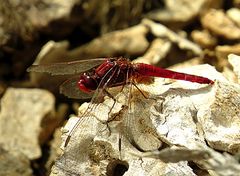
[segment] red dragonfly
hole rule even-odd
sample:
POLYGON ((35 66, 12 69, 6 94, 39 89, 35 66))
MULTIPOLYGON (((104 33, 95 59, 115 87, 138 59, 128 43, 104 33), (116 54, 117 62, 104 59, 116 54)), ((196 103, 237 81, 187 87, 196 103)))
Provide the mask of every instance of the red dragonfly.
MULTIPOLYGON (((138 83, 143 80, 153 77, 158 77, 174 79, 187 81, 194 82, 202 84, 213 84, 214 81, 204 77, 183 73, 173 71, 165 69, 142 63, 131 63, 128 59, 121 57, 118 58, 101 58, 86 60, 75 61, 64 63, 57 63, 45 65, 34 65, 29 68, 28 67, 28 71, 40 72, 44 72, 49 73, 52 75, 77 75, 65 81, 60 87, 60 92, 68 97, 73 98, 80 99, 84 99, 92 97, 94 92, 95 92, 94 98, 91 101, 91 103, 98 103, 98 98, 102 93, 109 96, 114 99, 114 97, 107 90, 112 87, 123 86, 131 83, 132 84, 138 83)), ((80 122, 79 120, 70 133, 69 137, 67 139, 65 146, 68 142, 73 131, 77 126, 80 122)))

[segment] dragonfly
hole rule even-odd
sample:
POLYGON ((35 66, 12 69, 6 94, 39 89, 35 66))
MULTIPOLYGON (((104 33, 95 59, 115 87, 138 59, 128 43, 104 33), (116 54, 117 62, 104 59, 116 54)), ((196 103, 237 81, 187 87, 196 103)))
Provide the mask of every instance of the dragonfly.
MULTIPOLYGON (((188 81, 197 83, 202 84, 212 84, 215 82, 205 77, 183 73, 170 70, 166 69, 143 63, 132 63, 129 59, 121 57, 117 57, 113 58, 99 58, 87 60, 83 60, 61 63, 57 63, 41 65, 33 65, 29 67, 27 71, 32 72, 48 73, 52 75, 73 75, 60 85, 60 93, 61 93, 70 98, 79 99, 88 99, 92 97, 90 104, 99 104, 99 97, 106 95, 115 100, 114 96, 109 92, 109 89, 115 87, 122 86, 122 90, 125 85, 132 84, 138 88, 137 84, 143 81, 155 77, 168 78, 172 79, 188 81)), ((67 138, 64 146, 66 146, 69 141, 72 134, 75 129, 81 121, 80 119, 75 125, 72 130, 69 134, 67 138)))

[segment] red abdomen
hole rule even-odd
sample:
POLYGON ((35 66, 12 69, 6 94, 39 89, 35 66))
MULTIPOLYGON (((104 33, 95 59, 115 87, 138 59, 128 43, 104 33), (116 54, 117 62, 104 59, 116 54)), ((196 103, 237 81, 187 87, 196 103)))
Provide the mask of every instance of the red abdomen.
POLYGON ((181 80, 187 81, 194 82, 202 84, 212 84, 215 82, 207 78, 199 76, 183 73, 173 71, 150 65, 141 63, 137 63, 139 64, 134 64, 134 67, 135 69, 140 75, 145 76, 159 77, 166 78, 181 80))

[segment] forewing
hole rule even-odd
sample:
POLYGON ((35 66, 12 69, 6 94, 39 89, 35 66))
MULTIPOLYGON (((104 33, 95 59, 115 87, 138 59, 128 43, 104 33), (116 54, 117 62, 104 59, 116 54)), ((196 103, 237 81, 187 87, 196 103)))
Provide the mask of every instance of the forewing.
MULTIPOLYGON (((66 141, 64 145, 66 147, 69 142, 72 135, 79 125, 81 125, 85 123, 87 124, 91 124, 93 120, 93 119, 87 118, 84 116, 88 116, 90 113, 95 111, 99 104, 100 103, 103 101, 104 91, 104 90, 108 88, 108 83, 110 82, 114 75, 110 76, 109 75, 109 74, 113 68, 111 68, 108 73, 104 76, 103 77, 98 86, 98 87, 93 94, 91 101, 88 106, 88 107, 84 113, 82 114, 82 118, 79 119, 70 131, 66 139, 66 141)), ((78 80, 77 77, 73 77, 73 78, 66 81, 62 84, 60 88, 60 92, 69 97, 75 98, 81 96, 82 96, 83 92, 79 93, 80 91, 81 90, 76 91, 74 90, 71 92, 68 90, 74 88, 74 84, 76 88, 78 86, 76 85, 78 80)), ((97 118, 97 116, 95 120, 99 119, 97 118)), ((82 132, 79 134, 83 134, 82 132)), ((95 129, 97 129, 96 126, 95 129)), ((86 131, 85 129, 84 132, 86 131)))
POLYGON ((30 66, 27 70, 29 72, 35 72, 48 73, 52 75, 72 75, 84 72, 90 69, 99 65, 104 61, 107 59, 105 58, 99 58, 95 59, 83 60, 68 62, 58 63, 48 64, 38 65, 34 65, 30 66))
POLYGON ((76 76, 68 79, 60 85, 60 93, 65 95, 66 96, 70 98, 77 99, 88 99, 92 97, 93 95, 93 93, 85 93, 81 91, 78 87, 77 83, 79 80, 79 76, 76 76))

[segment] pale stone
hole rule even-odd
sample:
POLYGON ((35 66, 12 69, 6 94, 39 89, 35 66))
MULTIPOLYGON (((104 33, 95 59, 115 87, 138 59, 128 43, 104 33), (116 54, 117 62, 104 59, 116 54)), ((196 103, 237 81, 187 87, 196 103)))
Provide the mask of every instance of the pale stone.
POLYGON ((240 80, 240 56, 232 54, 231 54, 229 55, 228 56, 228 60, 230 64, 231 64, 233 68, 233 72, 235 73, 238 78, 238 83, 240 80))
POLYGON ((165 26, 159 23, 156 23, 150 20, 146 19, 145 19, 141 22, 145 25, 150 28, 151 33, 155 36, 158 37, 162 38, 166 38, 173 43, 176 43, 179 47, 181 49, 185 50, 189 50, 193 52, 194 54, 199 55, 203 52, 202 51, 200 47, 196 44, 190 41, 183 37, 182 37, 173 31, 169 29, 165 26))
MULTIPOLYGON (((185 160, 192 160, 196 163, 204 163, 204 169, 214 168, 216 173, 222 173, 214 163, 218 158, 213 158, 218 154, 211 154, 210 149, 206 146, 206 140, 212 148, 220 150, 235 153, 238 149, 237 129, 238 121, 234 116, 234 112, 238 112, 237 108, 230 110, 238 102, 238 95, 230 96, 228 95, 237 92, 237 86, 229 82, 218 72, 212 66, 204 65, 183 69, 181 71, 207 77, 217 81, 212 85, 200 84, 183 81, 177 81, 168 79, 156 78, 154 83, 150 85, 139 84, 137 85, 148 98, 144 98, 138 90, 132 89, 131 105, 128 99, 129 91, 130 87, 126 86, 122 92, 115 94, 117 102, 109 115, 113 102, 111 98, 105 97, 105 101, 98 106, 93 105, 89 106, 92 111, 85 111, 89 108, 87 103, 80 110, 81 117, 78 125, 73 132, 68 144, 64 149, 64 153, 56 162, 52 170, 52 175, 82 174, 97 175, 105 175, 115 170, 116 164, 122 168, 126 175, 138 175, 138 173, 143 173, 143 175, 162 175, 166 174, 179 175, 195 175, 192 169, 185 160), (220 106, 216 110, 215 105, 221 102, 227 102, 224 106, 228 112, 232 111, 228 116, 232 118, 233 124, 223 116, 216 115, 224 113, 220 106), (178 150, 174 147, 167 150, 160 149, 159 153, 155 151, 162 147, 163 143, 169 146, 183 146, 178 150), (212 122, 210 118, 215 118, 225 124, 216 124, 212 122), (112 121, 108 125, 104 124, 109 117, 112 121), (165 162, 169 156, 168 162, 165 162), (172 154, 176 151, 176 155, 172 154)), ((71 119, 65 127, 63 141, 65 143, 66 137, 78 121, 77 117, 71 119)), ((230 173, 238 171, 238 167, 232 158, 232 163, 228 164, 236 169, 228 169, 230 173)))
POLYGON ((45 90, 38 89, 34 89, 8 88, 1 100, 0 125, 0 135, 1 133, 0 141, 1 145, 8 151, 17 151, 20 153, 22 153, 30 159, 36 159, 41 156, 41 152, 40 143, 44 142, 50 134, 45 134, 44 130, 49 130, 50 126, 53 130, 58 120, 55 116, 55 112, 54 107, 55 100, 52 94, 45 90), (47 127, 44 123, 48 123, 47 127))
POLYGON ((17 151, 8 151, 3 148, 0 145, 0 169, 0 175, 3 176, 22 176, 22 175, 26 176, 30 176, 33 174, 31 168, 29 159, 23 154, 16 150, 17 151))
POLYGON ((223 37, 227 39, 233 40, 238 39, 240 38, 240 31, 239 27, 235 25, 235 24, 223 11, 214 9, 210 9, 201 19, 201 22, 204 27, 205 28, 209 30, 213 33, 219 36, 223 37))

